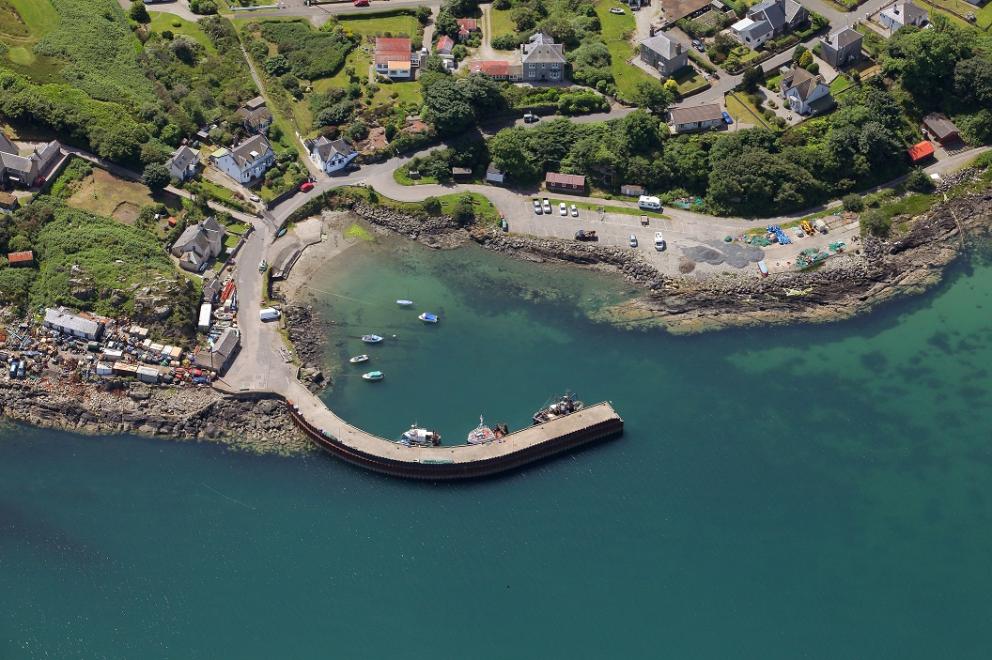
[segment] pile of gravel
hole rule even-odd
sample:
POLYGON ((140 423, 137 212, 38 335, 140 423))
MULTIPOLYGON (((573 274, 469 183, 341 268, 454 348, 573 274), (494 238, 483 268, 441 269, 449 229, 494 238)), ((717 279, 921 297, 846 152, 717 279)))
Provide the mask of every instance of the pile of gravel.
POLYGON ((703 262, 716 266, 724 263, 736 268, 744 268, 751 263, 756 263, 764 258, 764 253, 761 248, 737 242, 725 243, 727 242, 710 241, 705 244, 682 249, 686 259, 698 262, 703 262))

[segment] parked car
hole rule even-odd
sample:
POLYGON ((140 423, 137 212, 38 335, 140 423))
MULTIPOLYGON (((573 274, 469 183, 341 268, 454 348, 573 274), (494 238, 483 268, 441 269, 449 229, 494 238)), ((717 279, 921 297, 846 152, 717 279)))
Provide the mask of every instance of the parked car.
POLYGON ((722 114, 723 120, 727 125, 731 125, 734 123, 733 119, 729 114, 727 111, 723 111, 722 114))
POLYGON ((628 241, 630 247, 633 248, 637 248, 638 246, 638 241, 636 235, 630 233, 628 241))
POLYGON ((299 189, 301 192, 306 193, 311 191, 314 187, 314 183, 309 181, 302 183, 299 189))
POLYGON ((256 195, 252 195, 248 197, 250 201, 256 203, 260 202, 262 200, 256 195))
POLYGON ((264 260, 261 260, 259 264, 258 269, 260 273, 264 272, 268 267, 267 261, 263 259, 264 260))
POLYGON ((523 117, 525 123, 533 123, 539 121, 539 116, 531 112, 526 112, 523 117))
POLYGON ((546 214, 551 214, 552 210, 549 198, 544 198, 542 203, 543 207, 543 212, 546 214))
POLYGON ((353 6, 357 8, 360 7, 368 7, 371 5, 370 4, 369 0, 353 0, 353 6))
POLYGON ((692 39, 691 43, 694 48, 701 53, 705 51, 705 45, 701 40, 697 39, 692 39))
POLYGON ((559 212, 561 216, 566 216, 568 215, 568 211, 565 203, 563 202, 562 201, 559 205, 559 212))
POLYGON ((535 214, 539 215, 543 215, 543 210, 542 205, 540 200, 534 197, 533 202, 533 206, 535 214))
POLYGON ((663 251, 666 249, 666 245, 663 233, 659 231, 655 233, 654 240, 654 246, 657 251, 663 251))

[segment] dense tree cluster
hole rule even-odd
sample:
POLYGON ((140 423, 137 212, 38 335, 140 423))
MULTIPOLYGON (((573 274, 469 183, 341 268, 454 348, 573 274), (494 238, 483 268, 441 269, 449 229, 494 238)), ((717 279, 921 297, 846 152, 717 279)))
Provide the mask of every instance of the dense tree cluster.
POLYGON ((500 84, 485 76, 472 76, 465 78, 457 78, 442 73, 428 72, 421 76, 421 85, 425 111, 428 118, 434 125, 439 135, 445 136, 456 135, 474 126, 477 121, 504 111, 506 107, 500 84))

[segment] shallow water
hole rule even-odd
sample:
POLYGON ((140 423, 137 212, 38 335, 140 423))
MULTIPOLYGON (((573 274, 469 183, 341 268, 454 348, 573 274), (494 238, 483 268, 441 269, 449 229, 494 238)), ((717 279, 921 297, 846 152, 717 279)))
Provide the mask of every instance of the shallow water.
POLYGON ((479 416, 520 427, 547 397, 571 387, 587 402, 610 399, 627 421, 624 438, 489 481, 435 485, 397 481, 366 473, 323 456, 291 459, 242 455, 218 447, 129 438, 93 438, 16 428, 1 433, 0 459, 0 657, 128 656, 133 657, 783 657, 985 657, 990 646, 992 519, 992 266, 958 267, 945 285, 925 297, 896 302, 867 317, 834 325, 733 331, 687 338, 594 325, 581 312, 622 298, 626 288, 607 276, 505 261, 476 249, 440 253, 388 242, 351 250, 314 279, 327 318, 335 320, 329 358, 339 373, 327 401, 347 419, 378 433, 394 437, 413 421, 437 427, 449 442, 460 442, 479 416), (387 380, 365 384, 344 358, 368 351, 387 380), (366 348, 355 337, 370 330, 399 338, 366 348), (441 314, 442 323, 427 328, 414 319, 424 309, 441 314), (415 310, 399 310, 396 297, 417 300, 415 310))

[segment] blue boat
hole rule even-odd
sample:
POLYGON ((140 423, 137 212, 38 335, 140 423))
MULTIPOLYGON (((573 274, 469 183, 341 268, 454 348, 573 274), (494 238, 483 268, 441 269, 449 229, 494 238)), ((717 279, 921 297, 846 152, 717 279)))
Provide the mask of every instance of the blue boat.
POLYGON ((436 324, 439 320, 439 318, 436 314, 425 312, 417 316, 420 320, 426 323, 436 324))

